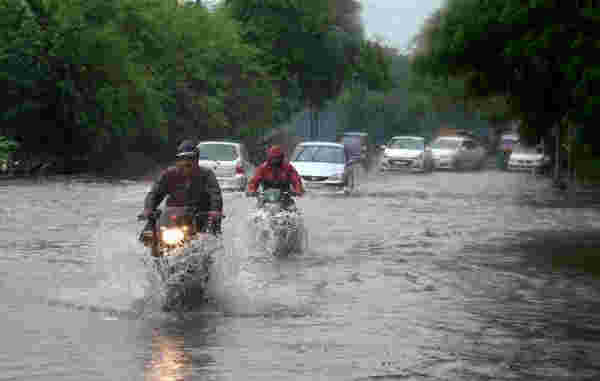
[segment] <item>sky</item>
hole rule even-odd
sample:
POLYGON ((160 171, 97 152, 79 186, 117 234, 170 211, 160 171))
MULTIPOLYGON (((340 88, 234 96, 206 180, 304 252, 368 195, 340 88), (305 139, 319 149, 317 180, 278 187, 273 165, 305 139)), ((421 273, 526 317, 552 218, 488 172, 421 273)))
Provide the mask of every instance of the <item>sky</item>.
POLYGON ((382 37, 387 44, 404 51, 408 46, 412 38, 418 33, 426 18, 445 3, 445 0, 360 0, 363 7, 362 12, 362 19, 366 34, 368 38, 382 37))

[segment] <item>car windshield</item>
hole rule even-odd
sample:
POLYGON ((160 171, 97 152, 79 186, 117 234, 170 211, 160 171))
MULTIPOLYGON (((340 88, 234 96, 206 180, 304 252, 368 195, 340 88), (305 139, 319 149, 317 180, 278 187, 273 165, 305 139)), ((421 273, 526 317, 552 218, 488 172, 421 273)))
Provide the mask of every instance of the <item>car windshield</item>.
POLYGON ((238 157, 237 152, 234 145, 228 144, 202 144, 198 146, 199 152, 199 160, 227 161, 235 161, 238 157))
POLYGON ((529 146, 519 144, 514 147, 513 152, 518 153, 537 154, 539 148, 541 151, 541 147, 529 146))
POLYGON ((320 146, 303 145, 298 147, 292 156, 292 161, 301 162, 313 162, 336 163, 344 164, 345 160, 344 151, 342 147, 320 146))
POLYGON ((432 144, 432 148, 435 149, 454 149, 458 148, 461 142, 460 140, 452 139, 438 139, 432 144))
POLYGON ((424 141, 419 139, 395 139, 390 143, 389 148, 396 149, 424 150, 424 141))

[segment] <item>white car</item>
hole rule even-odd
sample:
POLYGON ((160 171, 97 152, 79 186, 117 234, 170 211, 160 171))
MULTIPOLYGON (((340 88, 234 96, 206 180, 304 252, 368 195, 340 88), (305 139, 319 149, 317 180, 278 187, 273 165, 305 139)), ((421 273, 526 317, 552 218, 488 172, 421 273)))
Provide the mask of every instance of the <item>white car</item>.
POLYGON ((200 143, 196 146, 199 152, 199 165, 213 170, 222 189, 245 190, 248 180, 253 175, 254 167, 249 160, 247 151, 243 144, 234 142, 220 141, 205 141, 200 143))
POLYGON ((432 153, 430 148, 425 145, 425 141, 423 137, 403 136, 397 136, 392 138, 388 144, 382 147, 384 149, 383 156, 380 163, 380 170, 384 171, 389 170, 402 170, 421 171, 425 172, 433 170, 434 166, 432 153))
POLYGON ((352 178, 350 168, 348 165, 350 159, 346 157, 346 153, 342 144, 326 142, 305 142, 298 145, 291 156, 291 163, 302 178, 303 184, 309 187, 329 186, 336 187, 345 187, 352 182, 352 178))
POLYGON ((538 170, 550 162, 550 157, 544 154, 542 147, 529 147, 518 143, 513 149, 508 161, 508 170, 516 171, 523 170, 527 171, 538 170))
POLYGON ((466 136, 444 136, 436 138, 431 146, 436 169, 451 169, 455 170, 470 169, 477 169, 483 167, 486 157, 486 149, 482 146, 473 138, 466 136))

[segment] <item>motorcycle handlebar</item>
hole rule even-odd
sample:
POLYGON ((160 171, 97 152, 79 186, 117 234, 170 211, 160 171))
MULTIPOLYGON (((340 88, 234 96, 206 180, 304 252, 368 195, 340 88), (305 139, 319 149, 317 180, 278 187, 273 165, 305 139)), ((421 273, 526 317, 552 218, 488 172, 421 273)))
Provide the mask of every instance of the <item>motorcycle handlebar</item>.
POLYGON ((151 219, 155 219, 154 220, 158 218, 160 214, 160 211, 154 211, 149 215, 147 216, 143 214, 139 214, 137 217, 138 221, 143 221, 151 219))
MULTIPOLYGON (((146 216, 143 214, 139 214, 137 217, 138 221, 144 221, 150 219, 157 219, 160 214, 160 211, 154 211, 154 212, 149 215, 150 216, 146 216)), ((200 215, 205 216, 210 214, 210 212, 196 212, 195 215, 200 215)), ((226 218, 226 215, 222 214, 219 217, 223 219, 226 218)))
MULTIPOLYGON (((297 197, 301 196, 301 193, 296 192, 292 191, 284 191, 286 192, 282 192, 282 194, 292 196, 297 197)), ((264 194, 264 192, 248 192, 246 193, 247 197, 257 197, 264 194)))

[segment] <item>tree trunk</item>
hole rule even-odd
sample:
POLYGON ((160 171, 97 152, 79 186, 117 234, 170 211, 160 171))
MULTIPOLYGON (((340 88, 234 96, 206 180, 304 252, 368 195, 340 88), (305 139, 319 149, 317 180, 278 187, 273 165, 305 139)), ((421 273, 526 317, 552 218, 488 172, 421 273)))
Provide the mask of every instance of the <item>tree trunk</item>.
POLYGON ((569 194, 572 199, 575 195, 575 190, 576 185, 575 176, 575 159, 576 161, 575 138, 576 126, 570 123, 568 125, 568 142, 569 146, 568 155, 568 180, 569 194))
POLYGON ((558 183, 560 179, 560 128, 560 124, 557 122, 554 127, 555 145, 555 158, 554 179, 554 183, 558 183))

